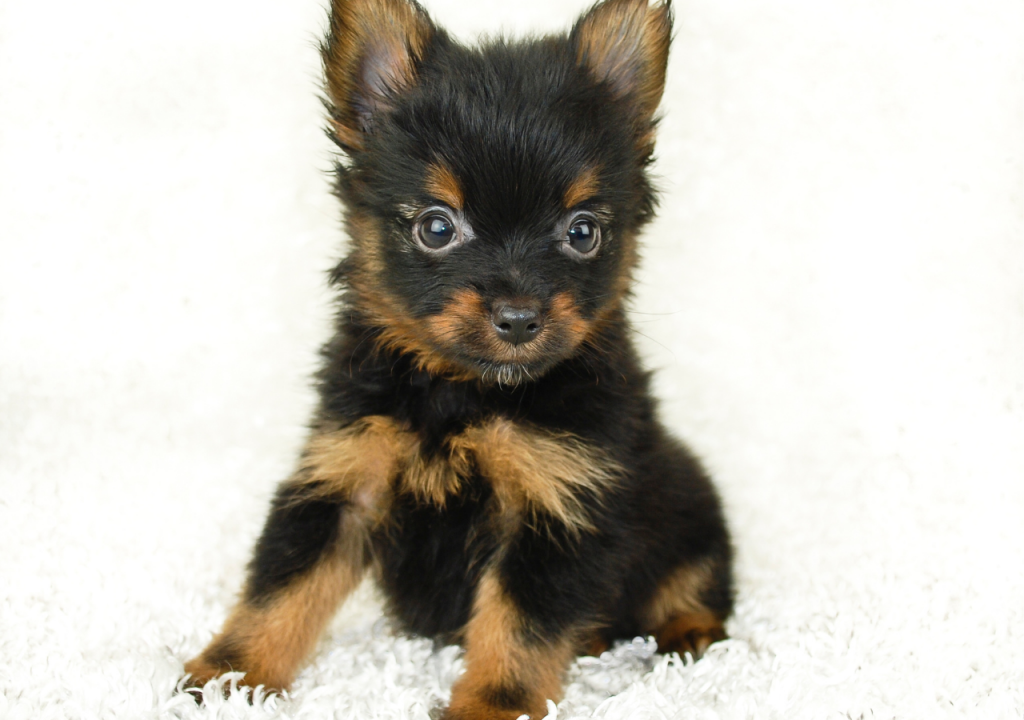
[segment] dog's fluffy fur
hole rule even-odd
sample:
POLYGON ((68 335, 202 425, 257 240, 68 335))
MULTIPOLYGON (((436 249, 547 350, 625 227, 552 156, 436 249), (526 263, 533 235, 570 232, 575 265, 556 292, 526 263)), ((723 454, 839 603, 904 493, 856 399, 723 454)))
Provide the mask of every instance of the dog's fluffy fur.
POLYGON ((323 55, 330 134, 343 152, 337 186, 353 247, 331 277, 344 290, 336 337, 325 347, 318 412, 296 473, 280 487, 254 555, 241 599, 214 642, 185 666, 197 685, 229 669, 245 670, 247 684, 287 688, 336 608, 369 569, 376 575, 396 624, 409 632, 461 643, 466 647, 466 671, 453 688, 448 718, 542 717, 546 699, 560 696, 562 673, 575 653, 597 653, 615 638, 654 633, 661 649, 699 653, 719 638, 732 607, 731 548, 718 497, 698 462, 660 426, 623 310, 637 256, 636 236, 652 215, 655 199, 646 171, 653 150, 654 116, 662 92, 671 30, 671 8, 641 0, 606 0, 582 16, 567 35, 469 48, 456 43, 409 0, 334 0, 323 55))

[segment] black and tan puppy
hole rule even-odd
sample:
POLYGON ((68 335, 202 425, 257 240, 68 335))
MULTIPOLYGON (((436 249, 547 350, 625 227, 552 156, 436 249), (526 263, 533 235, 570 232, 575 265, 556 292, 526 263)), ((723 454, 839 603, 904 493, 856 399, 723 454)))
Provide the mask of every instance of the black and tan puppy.
POLYGON ((246 587, 222 632, 185 668, 197 684, 230 669, 245 671, 247 684, 287 688, 341 602, 368 570, 376 576, 397 626, 409 632, 465 646, 466 673, 454 685, 447 718, 538 718, 561 692, 561 675, 576 654, 602 650, 612 639, 654 634, 661 650, 699 653, 724 635, 723 622, 732 610, 731 548, 718 497, 698 462, 658 424, 646 374, 639 365, 624 312, 640 229, 651 219, 655 198, 645 171, 652 157, 656 110, 662 93, 671 31, 671 9, 642 0, 606 0, 582 16, 568 34, 514 43, 495 40, 473 50, 457 43, 409 0, 334 0, 323 54, 330 134, 345 155, 337 170, 337 192, 345 207, 351 251, 332 276, 344 293, 336 336, 325 348, 318 411, 296 473, 280 487, 251 562, 246 587))

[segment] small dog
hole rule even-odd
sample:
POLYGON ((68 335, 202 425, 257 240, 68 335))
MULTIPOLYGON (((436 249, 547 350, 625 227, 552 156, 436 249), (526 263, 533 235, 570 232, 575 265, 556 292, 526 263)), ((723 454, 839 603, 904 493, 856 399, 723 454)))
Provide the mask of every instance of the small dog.
POLYGON ((382 587, 390 616, 403 631, 464 645, 466 670, 454 685, 445 717, 452 719, 543 717, 573 656, 603 651, 613 639, 653 634, 661 650, 700 654, 723 633, 733 605, 732 551, 718 496, 697 460, 662 428, 633 345, 624 307, 637 257, 637 235, 652 216, 656 198, 645 170, 652 159, 656 110, 663 90, 671 28, 671 8, 643 0, 605 0, 580 17, 568 34, 512 43, 497 39, 471 49, 456 42, 412 0, 333 0, 329 34, 322 48, 330 136, 344 153, 336 177, 352 247, 331 278, 343 291, 336 336, 325 348, 318 409, 296 473, 279 487, 252 559, 242 597, 211 645, 184 666, 196 686, 227 670, 244 670, 247 684, 286 689, 340 603, 369 569, 382 587))

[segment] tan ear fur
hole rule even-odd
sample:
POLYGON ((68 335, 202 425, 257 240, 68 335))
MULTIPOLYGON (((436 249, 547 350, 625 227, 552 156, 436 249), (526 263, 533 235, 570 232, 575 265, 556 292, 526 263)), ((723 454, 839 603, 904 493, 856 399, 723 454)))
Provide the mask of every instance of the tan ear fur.
POLYGON ((669 47, 671 38, 672 17, 669 1, 650 6, 647 0, 607 0, 594 7, 579 20, 572 31, 572 38, 576 44, 578 62, 591 72, 596 79, 607 82, 619 97, 633 99, 644 119, 650 119, 659 104, 664 88, 669 47))
POLYGON ((320 51, 324 69, 328 109, 330 113, 330 132, 342 147, 358 149, 375 113, 387 108, 391 96, 413 85, 417 65, 436 30, 424 10, 416 3, 409 0, 332 0, 329 34, 320 51))

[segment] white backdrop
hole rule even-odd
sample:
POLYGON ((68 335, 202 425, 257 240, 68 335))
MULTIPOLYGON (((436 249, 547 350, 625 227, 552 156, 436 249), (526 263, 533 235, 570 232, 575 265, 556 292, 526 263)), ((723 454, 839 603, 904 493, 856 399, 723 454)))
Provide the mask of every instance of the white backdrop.
MULTIPOLYGON (((1020 717, 1024 712, 1024 138, 1024 8, 1019 1, 680 0, 655 170, 663 191, 660 217, 649 230, 633 315, 668 422, 704 457, 720 483, 737 540, 740 601, 729 640, 694 667, 651 655, 642 643, 574 669, 561 717, 1020 717)), ((368 591, 349 604, 291 697, 252 707, 237 703, 197 710, 172 693, 182 662, 209 639, 230 604, 273 486, 290 469, 313 398, 308 382, 331 314, 324 273, 343 250, 338 208, 328 192, 331 149, 321 132, 316 45, 326 15, 318 0, 47 3, 0 0, 0 528, 0 717, 426 717, 460 669, 458 653, 391 635, 368 591)), ((566 0, 427 2, 436 20, 467 40, 483 32, 565 29, 584 7, 566 0)))

